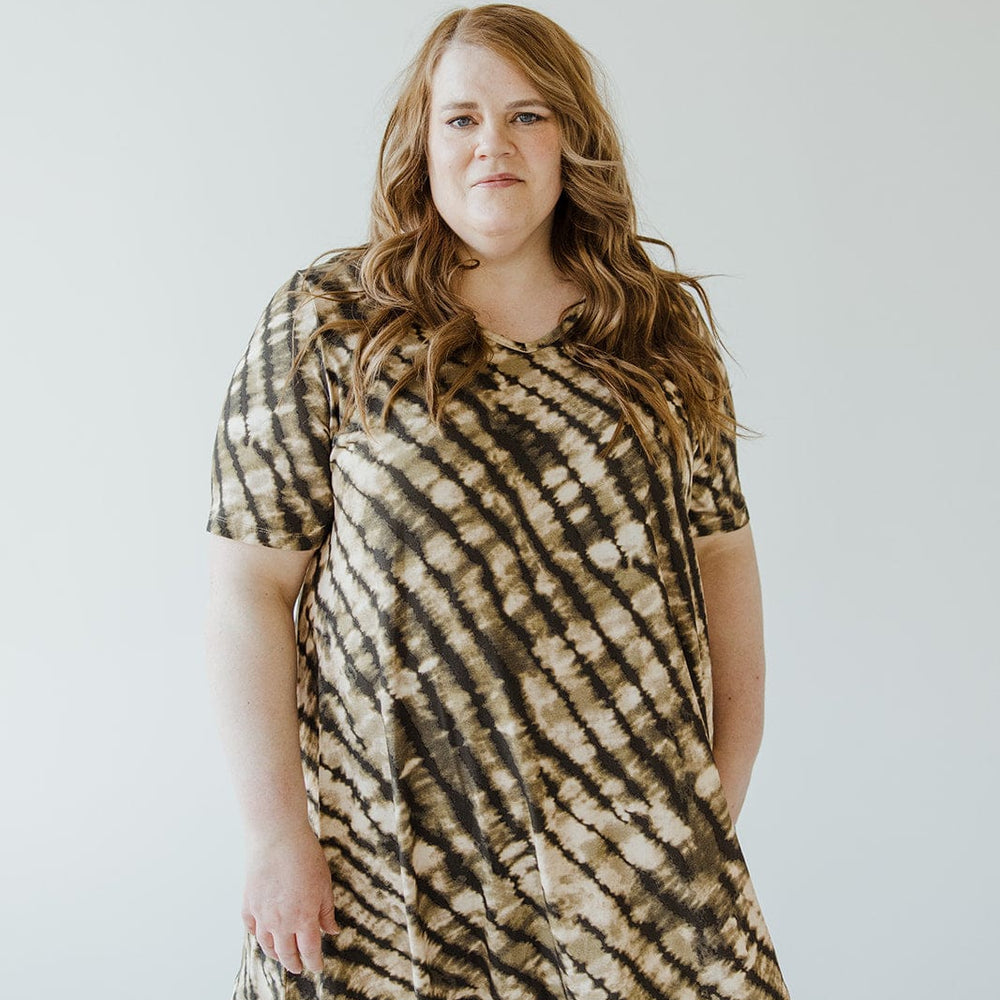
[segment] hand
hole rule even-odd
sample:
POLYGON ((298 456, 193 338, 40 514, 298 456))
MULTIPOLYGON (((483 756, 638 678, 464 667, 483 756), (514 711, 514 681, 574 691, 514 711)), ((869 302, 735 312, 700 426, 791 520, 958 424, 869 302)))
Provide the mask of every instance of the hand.
POLYGON ((264 952, 294 974, 302 973, 303 967, 315 973, 322 970, 322 935, 337 933, 340 929, 335 920, 331 874, 322 847, 311 829, 307 826, 291 831, 251 837, 248 846, 247 871, 242 914, 244 925, 257 939, 264 952))

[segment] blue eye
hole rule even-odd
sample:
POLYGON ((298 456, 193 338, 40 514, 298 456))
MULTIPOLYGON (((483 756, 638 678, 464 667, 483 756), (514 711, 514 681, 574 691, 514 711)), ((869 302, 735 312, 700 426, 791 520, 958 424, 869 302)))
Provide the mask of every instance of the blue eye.
MULTIPOLYGON (((513 121, 518 124, 532 124, 544 120, 543 116, 534 112, 523 111, 516 114, 513 121)), ((450 127, 463 130, 471 126, 474 122, 473 118, 467 115, 463 115, 447 120, 446 124, 450 127)))

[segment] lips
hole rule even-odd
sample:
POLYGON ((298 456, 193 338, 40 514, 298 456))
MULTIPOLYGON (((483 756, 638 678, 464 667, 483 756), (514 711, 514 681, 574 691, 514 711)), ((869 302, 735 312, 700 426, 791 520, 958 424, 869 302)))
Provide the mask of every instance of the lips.
POLYGON ((514 175, 509 173, 499 173, 501 174, 490 175, 476 182, 473 186, 490 185, 495 185, 499 186, 519 181, 520 179, 514 175))

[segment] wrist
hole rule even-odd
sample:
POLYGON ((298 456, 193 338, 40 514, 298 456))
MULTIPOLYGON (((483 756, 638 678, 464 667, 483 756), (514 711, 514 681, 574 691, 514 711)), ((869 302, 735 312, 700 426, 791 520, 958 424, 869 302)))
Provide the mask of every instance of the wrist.
POLYGON ((251 850, 267 849, 270 845, 304 836, 316 836, 311 828, 304 803, 300 809, 288 809, 276 810, 266 815, 246 820, 244 826, 245 841, 251 850))

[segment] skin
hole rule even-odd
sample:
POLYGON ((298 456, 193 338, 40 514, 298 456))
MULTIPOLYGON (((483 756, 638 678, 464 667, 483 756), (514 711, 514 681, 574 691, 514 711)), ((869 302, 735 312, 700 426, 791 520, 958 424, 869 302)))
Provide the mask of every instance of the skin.
POLYGON ((753 767, 762 739, 764 714, 765 661, 761 589, 751 526, 747 524, 739 529, 695 538, 694 543, 705 598, 712 675, 714 732, 713 753, 733 822, 737 820, 743 806, 753 767))
POLYGON ((442 55, 432 77, 427 144, 428 173, 433 200, 444 221, 461 240, 468 254, 479 260, 481 266, 463 275, 458 294, 472 306, 480 323, 492 331, 528 342, 552 330, 564 309, 584 296, 581 290, 558 272, 550 251, 554 209, 562 191, 560 129, 552 111, 529 80, 512 63, 483 47, 453 44, 442 55), (483 179, 501 173, 512 174, 517 180, 506 187, 482 183, 483 179))
POLYGON ((272 549, 209 535, 209 597, 206 638, 207 663, 224 746, 229 761, 244 822, 247 856, 242 916, 246 928, 255 935, 267 955, 282 962, 292 973, 322 969, 322 933, 336 933, 331 875, 321 847, 308 822, 300 757, 296 699, 296 652, 292 610, 312 553, 272 549))
MULTIPOLYGON (((292 610, 313 553, 272 549, 209 535, 210 583, 206 638, 207 661, 224 747, 231 768, 246 832, 247 858, 242 917, 266 953, 293 973, 322 970, 322 936, 337 932, 331 874, 320 843, 309 825, 300 756, 296 698, 296 652, 292 610)), ((558 128, 544 102, 519 70, 486 49, 455 45, 444 52, 433 78, 428 136, 428 167, 435 206, 482 266, 466 274, 459 292, 489 329, 517 340, 531 340, 553 329, 563 309, 581 298, 583 292, 559 275, 549 250, 554 207, 561 191, 558 128), (480 188, 475 182, 495 173, 514 173, 518 182, 507 187, 480 188), (474 105, 457 110, 444 107, 459 102, 474 105)), ((714 698, 715 756, 733 821, 740 812, 761 738, 764 670, 759 581, 751 533, 748 526, 736 531, 694 540, 707 607, 714 698)))

